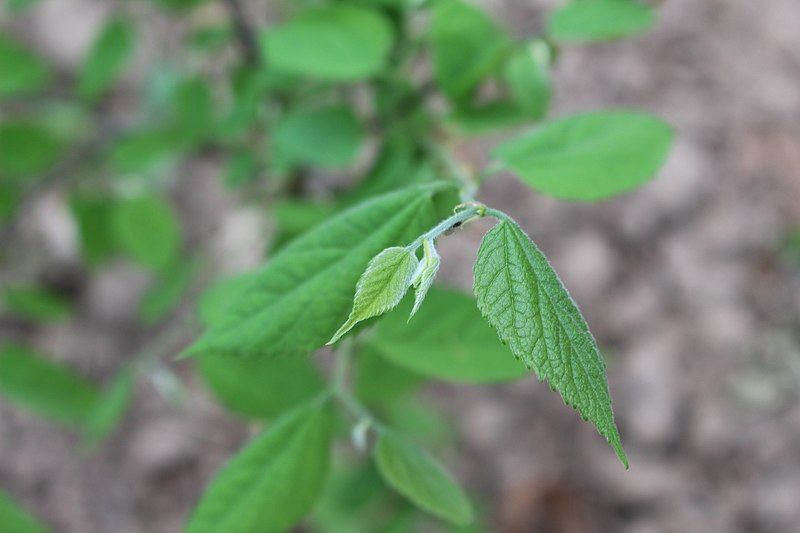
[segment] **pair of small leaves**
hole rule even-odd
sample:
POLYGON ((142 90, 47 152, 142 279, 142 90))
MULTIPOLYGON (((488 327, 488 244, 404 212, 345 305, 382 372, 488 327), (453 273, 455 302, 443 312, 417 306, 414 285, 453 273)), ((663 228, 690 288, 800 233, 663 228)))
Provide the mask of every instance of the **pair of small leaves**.
POLYGON ((415 303, 409 318, 417 312, 434 280, 439 268, 440 258, 431 239, 425 239, 423 245, 424 249, 422 262, 417 259, 415 250, 403 247, 391 247, 384 250, 372 259, 358 281, 352 309, 347 320, 332 337, 327 344, 333 344, 359 322, 381 315, 397 306, 400 302, 408 289, 412 285, 416 288, 415 303))

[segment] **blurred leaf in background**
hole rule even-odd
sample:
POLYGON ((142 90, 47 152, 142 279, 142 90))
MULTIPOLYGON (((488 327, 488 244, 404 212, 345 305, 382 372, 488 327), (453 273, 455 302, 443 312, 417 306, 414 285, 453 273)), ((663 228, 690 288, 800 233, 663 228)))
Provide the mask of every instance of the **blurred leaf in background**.
POLYGON ((20 346, 6 345, 0 349, 0 393, 10 401, 32 410, 47 418, 66 424, 80 426, 86 425, 99 397, 99 392, 93 384, 76 374, 66 366, 50 361, 26 348, 20 346))
POLYGON ((31 515, 23 508, 9 497, 4 491, 0 490, 0 526, 4 533, 45 533, 49 530, 41 524, 38 520, 31 515))
POLYGON ((85 58, 78 79, 78 91, 81 96, 88 99, 95 99, 111 87, 116 81, 124 68, 129 61, 134 50, 135 40, 135 31, 133 25, 128 19, 115 18, 106 23, 95 40, 85 58))
POLYGON ((282 157, 292 162, 328 167, 344 166, 352 162, 361 147, 363 134, 358 119, 349 107, 328 107, 318 109, 295 112, 283 117, 274 128, 274 149, 278 151, 282 157))
POLYGON ((41 178, 42 174, 53 168, 65 150, 65 145, 58 136, 38 122, 26 120, 11 120, 0 123, 0 178, 25 179, 41 178))
POLYGON ((178 254, 181 243, 181 229, 177 216, 169 202, 159 196, 142 196, 121 202, 115 210, 112 221, 112 226, 116 240, 122 250, 143 266, 159 271, 168 267, 178 254))
POLYGON ((70 302, 61 297, 36 286, 18 286, 14 287, 8 287, 2 291, 2 309, 6 312, 20 318, 37 322, 48 322, 60 320, 69 316, 72 310, 70 302))
POLYGON ((35 54, 22 45, 0 32, 0 97, 16 96, 40 91, 48 85, 52 77, 49 67, 35 54))
POLYGON ((655 20, 655 12, 651 7, 634 0, 575 0, 566 6, 553 12, 548 22, 549 35, 558 41, 594 41, 616 39, 644 32, 651 27, 655 20))

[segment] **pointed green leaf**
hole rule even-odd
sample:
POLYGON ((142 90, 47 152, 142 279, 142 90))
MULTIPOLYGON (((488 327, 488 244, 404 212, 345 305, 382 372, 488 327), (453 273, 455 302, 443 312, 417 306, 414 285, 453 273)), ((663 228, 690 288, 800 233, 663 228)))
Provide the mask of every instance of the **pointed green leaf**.
POLYGON ((324 403, 317 401, 283 416, 224 465, 204 493, 188 524, 187 533, 234 531, 243 533, 268 531, 278 533, 290 529, 309 512, 322 490, 328 472, 330 449, 330 415, 324 403))
POLYGON ((508 36, 480 9, 460 0, 443 0, 436 3, 431 24, 431 31, 435 72, 437 82, 446 95, 456 103, 461 103, 470 96, 475 87, 497 66, 510 43, 508 36))
POLYGON ((391 247, 384 250, 372 259, 357 283, 352 310, 347 320, 327 343, 334 343, 359 322, 382 314, 396 306, 404 296, 411 282, 419 263, 413 252, 403 247, 391 247))
POLYGON ((0 349, 0 393, 10 401, 32 410, 54 421, 75 425, 82 425, 86 423, 97 402, 99 395, 97 390, 92 384, 63 365, 48 360, 23 347, 8 345, 0 349))
POLYGON ((408 298, 379 322, 366 340, 368 346, 396 365, 428 377, 458 382, 478 383, 500 381, 518 378, 529 374, 528 369, 513 357, 508 348, 498 342, 496 333, 487 324, 476 307, 474 298, 459 291, 433 286, 430 291, 424 305, 414 319, 408 322, 406 318, 411 303, 408 298))
POLYGON ((48 530, 43 525, 9 497, 4 492, 0 490, 0 525, 4 533, 44 533, 48 530))
POLYGON ((269 67, 295 74, 312 76, 333 81, 344 81, 364 78, 379 73, 385 67, 394 38, 392 29, 387 19, 376 11, 359 7, 340 4, 308 11, 278 27, 269 29, 263 34, 262 43, 265 56, 269 67))
POLYGON ((135 37, 134 28, 130 21, 124 19, 116 18, 109 21, 103 28, 92 45, 84 61, 78 79, 78 90, 82 97, 92 99, 98 97, 113 85, 132 55, 135 37))
POLYGON ((643 4, 632 0, 584 0, 573 2, 553 13, 548 22, 548 33, 557 41, 595 41, 615 39, 640 33, 645 31, 651 27, 655 20, 655 13, 652 7, 643 4))
POLYGON ((466 525, 473 521, 474 517, 471 505, 454 479, 438 462, 416 445, 395 432, 389 431, 381 434, 375 446, 374 457, 380 473, 384 480, 392 487, 418 507, 440 518, 458 525, 466 525))
POLYGON ((591 201, 606 198, 632 190, 654 177, 666 159, 673 137, 672 129, 658 118, 641 113, 620 111, 606 111, 580 114, 544 123, 540 128, 504 143, 494 151, 494 156, 536 190, 560 198, 591 201))
POLYGON ((374 198, 337 215, 287 245, 239 292, 235 301, 231 302, 222 320, 211 326, 205 334, 186 354, 215 353, 221 355, 281 356, 306 354, 322 346, 334 333, 351 307, 354 287, 371 258, 388 246, 406 244, 438 221, 438 199, 452 201, 453 186, 444 182, 413 187, 374 198))
POLYGON ((419 309, 433 283, 440 266, 440 257, 432 240, 426 239, 423 243, 423 259, 413 277, 412 282, 415 288, 415 302, 409 316, 409 320, 419 309))
POLYGON ((626 468, 627 461, 614 420, 603 359, 582 315, 547 260, 517 224, 509 219, 503 219, 484 236, 474 268, 474 288, 479 309, 487 320, 496 330, 501 340, 509 346, 514 355, 535 371, 540 379, 549 381, 551 387, 559 391, 566 403, 576 409, 584 419, 591 421, 597 429, 609 442, 626 468))

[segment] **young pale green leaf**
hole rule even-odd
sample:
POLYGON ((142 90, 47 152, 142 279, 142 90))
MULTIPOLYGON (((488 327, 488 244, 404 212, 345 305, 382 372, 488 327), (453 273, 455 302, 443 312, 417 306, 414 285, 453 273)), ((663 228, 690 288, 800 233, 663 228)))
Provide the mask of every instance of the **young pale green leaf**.
POLYGON ((367 339, 367 345, 394 364, 425 376, 449 381, 479 383, 515 379, 528 374, 528 370, 497 339, 497 335, 485 322, 477 309, 473 298, 458 291, 433 286, 430 291, 423 306, 413 320, 407 323, 406 317, 411 303, 408 298, 378 323, 367 339))
POLYGON ((220 321, 209 328, 205 334, 186 354, 216 353, 220 355, 263 356, 273 357, 306 354, 320 347, 333 335, 352 303, 353 288, 372 257, 389 246, 408 243, 438 221, 440 201, 448 202, 447 208, 452 209, 454 187, 446 182, 410 188, 380 196, 351 208, 333 217, 287 245, 239 291, 220 321))
POLYGON ((387 19, 376 11, 350 5, 339 4, 308 11, 280 26, 266 30, 262 37, 262 46, 268 65, 273 68, 300 75, 306 75, 333 81, 345 81, 371 77, 384 69, 394 39, 392 27, 387 19))
POLYGON ((467 525, 474 520, 472 507, 455 480, 440 464, 416 445, 395 432, 389 431, 381 434, 375 446, 374 457, 380 473, 384 480, 392 487, 418 507, 440 518, 458 525, 467 525))
POLYGON ((135 42, 135 34, 133 25, 126 19, 116 18, 109 21, 103 28, 92 45, 83 63, 78 79, 78 91, 82 97, 92 99, 98 97, 112 86, 119 76, 132 54, 135 42))
POLYGON ((436 3, 431 24, 431 31, 436 81, 450 99, 459 104, 469 97, 478 84, 498 65, 510 44, 508 36, 480 9, 460 0, 443 0, 436 3))
POLYGON ((546 42, 539 40, 528 44, 522 49, 518 51, 510 58, 505 67, 505 79, 514 100, 529 117, 536 120, 540 119, 546 115, 550 105, 551 95, 550 70, 551 54, 550 46, 546 42))
POLYGON ((359 322, 380 315, 393 308, 400 302, 410 285, 419 264, 414 252, 402 247, 391 247, 384 250, 372 259, 356 285, 356 290, 352 309, 348 318, 336 332, 327 344, 333 344, 359 322))
POLYGON ((433 283, 440 266, 441 259, 435 247, 435 243, 430 239, 423 240, 423 258, 412 278, 411 282, 415 288, 415 302, 409 316, 409 320, 419 309, 433 283))
POLYGON ((65 148, 64 144, 60 138, 41 124, 30 121, 9 121, 0 124, 0 174, 3 178, 28 179, 37 177, 53 168, 62 154, 65 148))
POLYGON ((564 199, 590 201, 602 199, 629 191, 651 179, 664 163, 674 135, 670 127, 658 118, 641 113, 617 111, 580 114, 545 123, 540 128, 504 143, 495 150, 494 156, 531 186, 540 192, 564 199))
POLYGON ((99 395, 97 390, 93 385, 64 366, 47 360, 23 347, 8 345, 0 349, 0 393, 10 401, 32 410, 54 421, 72 425, 82 425, 86 423, 97 402, 99 395))
POLYGON ((44 88, 49 82, 51 78, 51 73, 49 69, 41 59, 21 45, 0 33, 0 97, 9 96, 15 96, 38 91, 44 88))
POLYGON ((0 490, 0 525, 4 533, 44 533, 48 530, 35 518, 15 502, 4 492, 0 490))
POLYGON ((474 288, 479 309, 487 320, 496 330, 501 340, 509 346, 514 355, 535 371, 541 380, 546 379, 554 390, 558 390, 567 404, 575 408, 585 420, 590 420, 611 445, 626 468, 628 464, 614 420, 603 359, 583 317, 557 275, 543 255, 516 223, 505 217, 484 236, 474 268, 474 288))
POLYGON ((288 530, 304 517, 320 494, 326 479, 329 465, 331 416, 324 402, 316 401, 282 417, 229 461, 216 476, 203 495, 188 524, 187 533, 231 531, 246 533, 268 531, 277 533, 288 530))
POLYGON ((2 309, 18 317, 38 322, 45 322, 56 321, 67 317, 72 312, 72 307, 69 302, 56 295, 36 287, 9 287, 2 292, 2 309))
POLYGON ((349 107, 326 107, 307 111, 290 113, 277 123, 274 129, 274 148, 285 158, 293 162, 324 166, 342 166, 351 163, 358 153, 362 143, 363 133, 357 117, 349 107))
POLYGON ((548 31, 551 37, 558 41, 596 41, 616 39, 644 32, 651 27, 655 20, 654 8, 632 0, 584 0, 573 2, 553 13, 548 22, 548 31))
POLYGON ((170 204, 163 199, 155 196, 145 196, 125 201, 120 204, 114 214, 112 225, 118 245, 141 265, 158 270, 167 267, 178 253, 181 237, 178 219, 170 204))
POLYGON ((88 418, 86 430, 86 442, 90 447, 96 445, 112 432, 119 423, 127 411, 133 398, 136 374, 135 369, 131 367, 126 367, 119 373, 111 384, 99 397, 94 408, 88 418))

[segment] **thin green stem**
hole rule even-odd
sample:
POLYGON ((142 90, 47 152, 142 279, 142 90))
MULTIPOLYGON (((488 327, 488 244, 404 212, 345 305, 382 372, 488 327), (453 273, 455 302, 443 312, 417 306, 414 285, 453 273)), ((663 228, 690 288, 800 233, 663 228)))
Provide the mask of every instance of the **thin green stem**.
POLYGON ((378 420, 374 416, 353 394, 349 389, 347 385, 347 379, 351 361, 354 354, 354 344, 352 338, 345 338, 336 353, 336 359, 331 384, 331 394, 350 415, 357 421, 366 421, 370 427, 374 427, 377 431, 382 431, 384 424, 378 420))
POLYGON ((483 204, 475 203, 468 204, 446 219, 442 221, 430 230, 421 235, 405 248, 411 251, 415 250, 426 240, 434 240, 441 234, 454 227, 462 224, 472 219, 482 217, 486 213, 487 209, 483 204))

